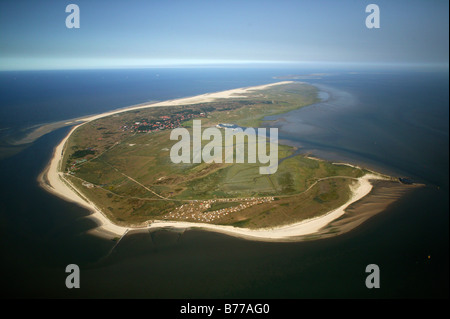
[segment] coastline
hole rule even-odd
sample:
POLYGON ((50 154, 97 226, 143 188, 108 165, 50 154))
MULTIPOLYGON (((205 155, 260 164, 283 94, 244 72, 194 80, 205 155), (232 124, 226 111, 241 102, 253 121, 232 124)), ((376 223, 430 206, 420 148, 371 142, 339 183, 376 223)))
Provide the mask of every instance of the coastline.
POLYGON ((203 94, 189 97, 157 102, 147 102, 133 105, 117 109, 103 113, 83 116, 71 119, 54 122, 35 125, 24 130, 29 131, 29 132, 18 138, 8 139, 7 143, 13 146, 17 146, 29 144, 42 136, 59 128, 72 125, 78 123, 82 123, 104 117, 120 113, 152 107, 183 105, 212 102, 219 99, 247 97, 236 95, 237 94, 242 94, 252 90, 260 90, 274 85, 293 83, 295 81, 282 81, 273 83, 250 87, 234 89, 203 94))
POLYGON ((265 241, 300 241, 311 235, 319 234, 325 227, 345 214, 346 210, 349 206, 365 197, 371 192, 373 187, 372 180, 386 180, 386 177, 370 173, 356 179, 355 183, 351 187, 351 197, 345 204, 321 216, 288 225, 256 230, 251 229, 202 223, 197 223, 169 221, 155 221, 151 224, 144 227, 120 226, 115 224, 105 216, 97 206, 82 195, 76 189, 64 176, 59 170, 65 144, 73 132, 80 126, 100 118, 133 110, 151 107, 183 105, 212 102, 221 99, 246 97, 239 95, 254 90, 260 90, 275 85, 291 83, 294 81, 283 81, 264 85, 245 88, 241 88, 212 93, 208 93, 196 96, 137 106, 116 110, 76 120, 81 123, 72 128, 65 138, 56 146, 51 160, 46 168, 38 177, 39 184, 45 189, 55 195, 65 200, 76 203, 92 212, 88 217, 96 221, 99 226, 87 232, 107 238, 123 237, 128 231, 135 230, 168 228, 183 229, 199 229, 216 232, 247 239, 265 241))
MULTIPOLYGON (((254 90, 261 90, 270 87, 270 86, 294 83, 294 81, 283 81, 268 84, 250 87, 234 89, 210 93, 207 93, 195 96, 188 97, 154 103, 144 104, 116 110, 91 116, 81 118, 75 121, 78 122, 88 122, 104 117, 120 113, 152 107, 173 106, 184 105, 188 105, 200 103, 206 103, 215 101, 219 99, 238 98, 244 98, 247 96, 240 95, 236 95, 247 93, 254 90)), ((301 83, 300 81, 295 83, 301 83)))

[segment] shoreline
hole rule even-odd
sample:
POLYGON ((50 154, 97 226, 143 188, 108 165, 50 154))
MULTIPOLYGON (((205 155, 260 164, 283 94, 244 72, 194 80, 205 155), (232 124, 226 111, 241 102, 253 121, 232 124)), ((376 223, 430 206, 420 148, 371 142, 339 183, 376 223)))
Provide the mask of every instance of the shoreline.
POLYGON ((250 87, 240 88, 202 94, 194 96, 186 97, 164 101, 150 101, 119 108, 99 114, 92 114, 70 119, 47 123, 38 124, 24 129, 24 131, 30 131, 24 135, 18 138, 7 139, 6 142, 12 146, 19 146, 29 144, 33 142, 37 139, 57 129, 79 123, 83 123, 87 121, 91 121, 99 118, 129 111, 152 107, 156 107, 182 105, 188 105, 192 104, 212 102, 218 99, 225 98, 232 98, 247 97, 233 94, 241 94, 253 90, 258 90, 275 85, 293 83, 303 83, 298 81, 282 81, 273 83, 250 87))
POLYGON ((348 207, 366 196, 372 191, 373 185, 370 180, 386 180, 386 177, 370 173, 355 179, 357 181, 350 188, 352 194, 348 201, 339 207, 320 216, 298 222, 293 224, 256 230, 231 226, 187 222, 167 221, 154 221, 150 225, 141 227, 121 226, 115 224, 105 216, 97 206, 82 195, 76 189, 64 176, 59 170, 65 144, 73 132, 80 126, 100 118, 133 110, 151 107, 183 105, 212 102, 221 99, 245 97, 237 95, 251 91, 264 89, 271 86, 292 83, 294 81, 284 81, 263 85, 203 94, 191 97, 183 98, 150 104, 129 107, 79 119, 80 124, 74 126, 59 144, 55 147, 53 155, 48 165, 38 177, 38 181, 41 187, 53 194, 67 201, 73 202, 89 210, 93 213, 87 217, 97 222, 99 226, 87 232, 107 238, 115 238, 124 236, 128 231, 137 230, 170 228, 181 229, 198 229, 217 232, 245 239, 265 241, 301 241, 306 236, 317 234, 328 225, 345 214, 348 207))

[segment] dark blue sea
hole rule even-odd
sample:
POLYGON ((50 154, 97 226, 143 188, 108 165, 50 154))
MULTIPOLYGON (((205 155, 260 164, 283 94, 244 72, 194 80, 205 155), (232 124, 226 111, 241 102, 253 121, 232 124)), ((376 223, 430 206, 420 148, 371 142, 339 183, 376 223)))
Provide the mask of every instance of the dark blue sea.
POLYGON ((0 148, 5 156, 0 156, 0 253, 2 297, 15 298, 121 297, 126 298, 448 298, 449 294, 449 169, 449 70, 398 69, 286 68, 209 68, 8 72, 0 72, 0 148), (164 100, 241 87, 270 83, 289 75, 317 86, 325 98, 322 102, 269 119, 277 119, 280 137, 287 143, 298 146, 302 152, 329 160, 352 163, 396 176, 408 177, 426 185, 408 193, 383 212, 373 217, 351 232, 332 238, 300 243, 272 243, 254 242, 198 230, 181 233, 166 230, 130 232, 117 244, 85 233, 97 225, 87 218, 89 211, 51 195, 38 186, 37 177, 46 166, 56 145, 69 131, 70 127, 60 128, 9 154, 8 142, 32 127, 146 102, 164 100), (81 289, 66 289, 65 266, 75 263, 81 268, 81 289), (365 285, 365 266, 375 263, 380 267, 381 289, 368 289, 365 285))

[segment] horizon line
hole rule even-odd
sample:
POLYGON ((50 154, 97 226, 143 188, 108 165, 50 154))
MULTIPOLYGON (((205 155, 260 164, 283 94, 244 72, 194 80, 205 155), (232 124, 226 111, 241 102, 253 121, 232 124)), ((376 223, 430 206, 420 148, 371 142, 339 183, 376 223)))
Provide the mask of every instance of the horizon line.
POLYGON ((22 67, 16 67, 0 66, 0 72, 27 71, 34 71, 93 70, 135 69, 152 69, 175 68, 225 68, 229 67, 234 68, 241 67, 241 68, 280 66, 292 67, 299 66, 327 66, 372 67, 397 67, 442 68, 449 68, 449 62, 424 62, 420 61, 414 62, 377 62, 367 61, 363 62, 359 61, 355 62, 347 61, 256 61, 234 60, 218 60, 204 61, 192 60, 194 61, 175 62, 171 63, 167 61, 160 64, 120 64, 92 65, 87 64, 78 66, 74 65, 65 65, 22 67))

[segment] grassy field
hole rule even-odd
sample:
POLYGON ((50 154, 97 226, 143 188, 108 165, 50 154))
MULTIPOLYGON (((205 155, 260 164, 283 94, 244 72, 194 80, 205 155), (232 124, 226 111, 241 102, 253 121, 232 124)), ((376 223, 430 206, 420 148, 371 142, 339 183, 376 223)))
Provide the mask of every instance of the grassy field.
POLYGON ((163 118, 174 118, 182 114, 191 117, 177 123, 191 131, 192 119, 201 115, 203 129, 221 123, 231 123, 246 127, 259 127, 264 116, 282 113, 308 105, 317 101, 317 92, 314 87, 298 82, 251 93, 248 97, 186 106, 150 108, 113 115, 87 123, 74 131, 65 146, 62 169, 69 180, 81 194, 93 202, 114 222, 121 225, 138 225, 155 220, 172 220, 197 221, 253 228, 268 227, 291 223, 322 214, 343 204, 349 197, 349 185, 365 173, 359 169, 312 159, 299 155, 293 156, 295 149, 279 144, 278 151, 279 166, 275 174, 268 175, 259 174, 260 163, 250 164, 223 163, 173 164, 168 153, 176 142, 169 139, 171 129, 160 129, 149 132, 138 132, 142 125, 137 123, 161 123, 163 118))

